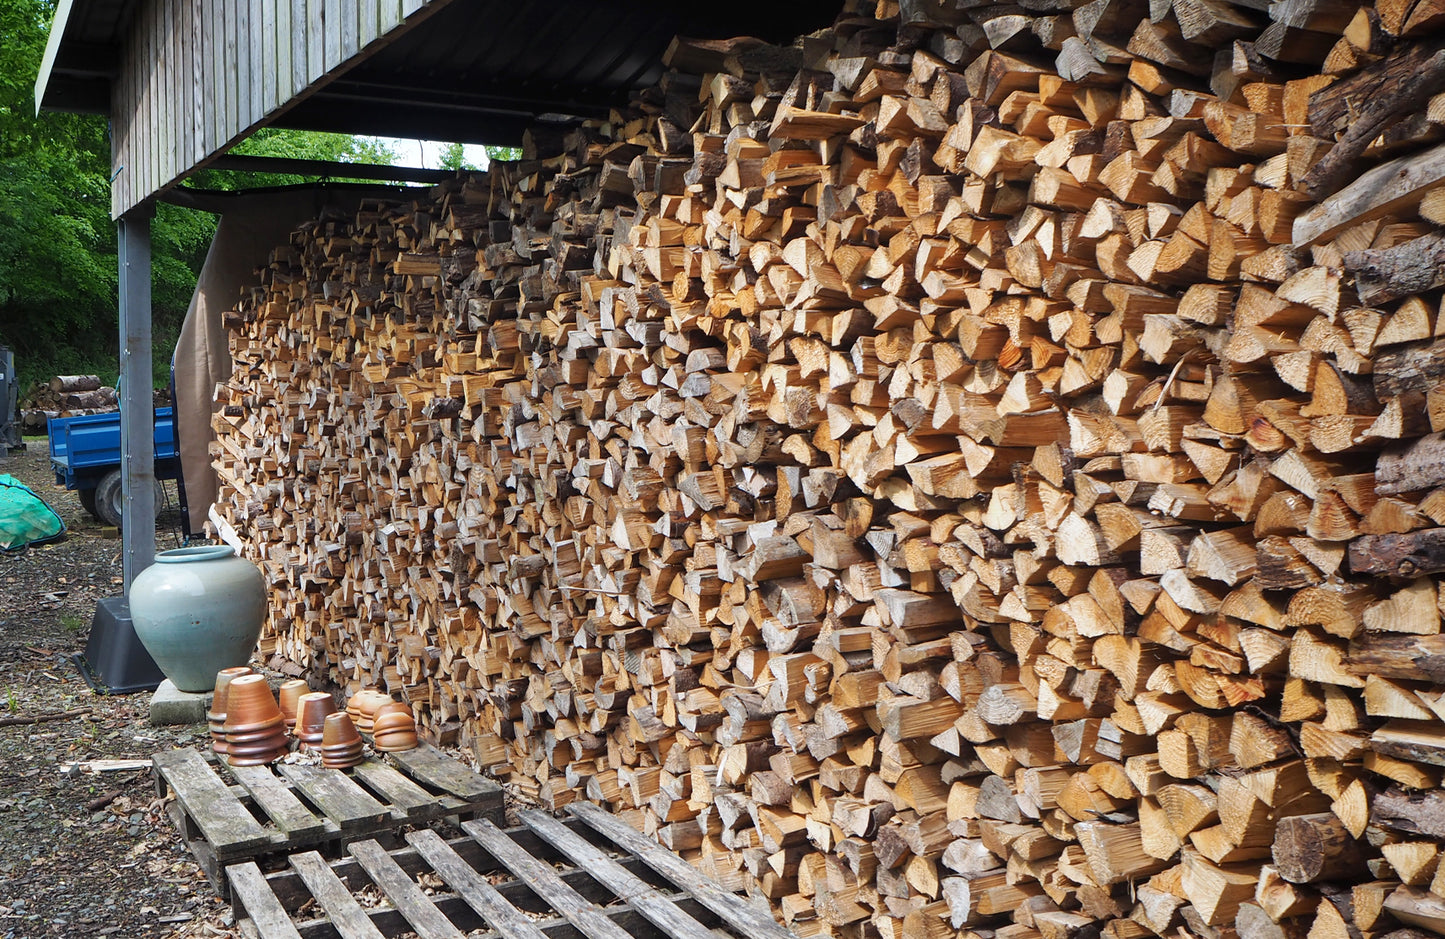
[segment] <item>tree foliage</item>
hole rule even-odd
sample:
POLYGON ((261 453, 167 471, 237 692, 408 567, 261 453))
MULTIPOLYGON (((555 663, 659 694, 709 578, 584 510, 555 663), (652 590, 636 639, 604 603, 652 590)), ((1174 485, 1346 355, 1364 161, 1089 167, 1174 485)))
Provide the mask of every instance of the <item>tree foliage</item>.
MULTIPOLYGON (((0 4, 0 343, 15 351, 17 369, 24 383, 58 374, 95 373, 112 383, 118 375, 117 230, 110 216, 110 148, 105 117, 57 113, 35 114, 34 86, 55 7, 55 0, 3 0, 0 4)), ((154 377, 158 386, 168 382, 169 359, 216 225, 212 215, 159 203, 151 226, 154 377)), ((388 148, 372 138, 266 129, 246 140, 235 153, 388 164, 395 159, 388 148)), ((204 188, 233 189, 304 182, 300 176, 203 172, 191 181, 204 188)))

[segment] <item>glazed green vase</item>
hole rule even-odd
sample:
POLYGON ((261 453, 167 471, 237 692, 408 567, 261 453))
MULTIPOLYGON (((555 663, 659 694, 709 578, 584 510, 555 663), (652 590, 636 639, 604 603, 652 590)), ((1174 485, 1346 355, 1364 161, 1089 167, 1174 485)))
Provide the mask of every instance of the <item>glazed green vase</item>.
POLYGON ((160 669, 182 692, 209 692, 214 686, 217 672, 223 668, 246 665, 255 649, 265 616, 266 598, 263 576, 254 564, 236 555, 228 545, 181 548, 158 553, 154 564, 142 571, 130 586, 129 605, 135 632, 160 669))

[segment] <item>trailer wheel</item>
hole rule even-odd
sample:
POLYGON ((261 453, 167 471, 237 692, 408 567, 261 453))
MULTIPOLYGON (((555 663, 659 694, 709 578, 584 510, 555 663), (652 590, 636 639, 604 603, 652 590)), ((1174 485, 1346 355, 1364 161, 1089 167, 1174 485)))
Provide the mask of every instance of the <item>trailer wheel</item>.
POLYGON ((77 494, 78 498, 84 510, 94 518, 99 518, 97 512, 96 493, 96 489, 78 489, 77 494))
POLYGON ((93 491, 94 513, 99 520, 108 525, 121 527, 123 514, 123 473, 118 469, 106 474, 93 491))
MULTIPOLYGON (((123 472, 119 469, 115 469, 105 475, 93 491, 94 514, 101 522, 118 528, 122 527, 123 513, 123 472)), ((157 479, 156 484, 155 509, 157 518, 164 507, 166 495, 161 482, 157 479)))

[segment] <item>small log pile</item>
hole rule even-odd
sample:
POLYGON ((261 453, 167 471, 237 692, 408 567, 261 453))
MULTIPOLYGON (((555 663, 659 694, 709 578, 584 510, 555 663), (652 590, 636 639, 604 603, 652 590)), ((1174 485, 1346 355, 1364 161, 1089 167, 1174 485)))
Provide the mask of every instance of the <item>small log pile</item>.
POLYGON ((1445 711, 1441 573, 1445 568, 1445 247, 1443 5, 1427 0, 1344 6, 1309 0, 1044 0, 1009 6, 878 0, 786 49, 746 41, 674 43, 665 78, 607 121, 534 128, 519 162, 446 184, 412 205, 376 204, 299 229, 232 313, 235 376, 217 390, 220 506, 272 583, 269 651, 344 687, 381 684, 408 696, 433 738, 459 742, 551 807, 580 797, 608 804, 724 882, 753 889, 801 934, 864 938, 1363 939, 1405 928, 1445 932, 1445 711))
POLYGON ((50 418, 75 416, 110 412, 119 409, 116 389, 103 385, 97 375, 54 376, 48 383, 36 382, 21 400, 20 411, 22 431, 29 433, 45 433, 50 418))

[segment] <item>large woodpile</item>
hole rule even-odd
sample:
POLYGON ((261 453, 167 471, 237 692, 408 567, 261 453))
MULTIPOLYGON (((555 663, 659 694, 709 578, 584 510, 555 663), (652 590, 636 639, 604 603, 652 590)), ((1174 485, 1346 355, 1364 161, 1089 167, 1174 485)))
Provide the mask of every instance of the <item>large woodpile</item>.
POLYGON ((116 411, 119 407, 116 389, 103 385, 97 375, 54 376, 46 383, 37 382, 29 389, 20 404, 21 428, 28 433, 46 433, 50 418, 78 416, 116 411))
POLYGON ((237 366, 216 415, 223 507, 272 583, 270 648, 322 679, 405 691, 434 737, 459 741, 554 807, 580 797, 607 803, 723 881, 762 893, 801 934, 902 937, 1354 939, 1445 923, 1445 742, 1440 573, 1445 567, 1445 318, 1439 315, 1445 205, 1439 0, 1380 0, 1377 7, 1308 2, 1028 0, 1017 7, 883 0, 790 47, 676 42, 665 81, 606 122, 533 131, 522 161, 440 187, 412 206, 376 205, 299 230, 232 315, 237 366))

